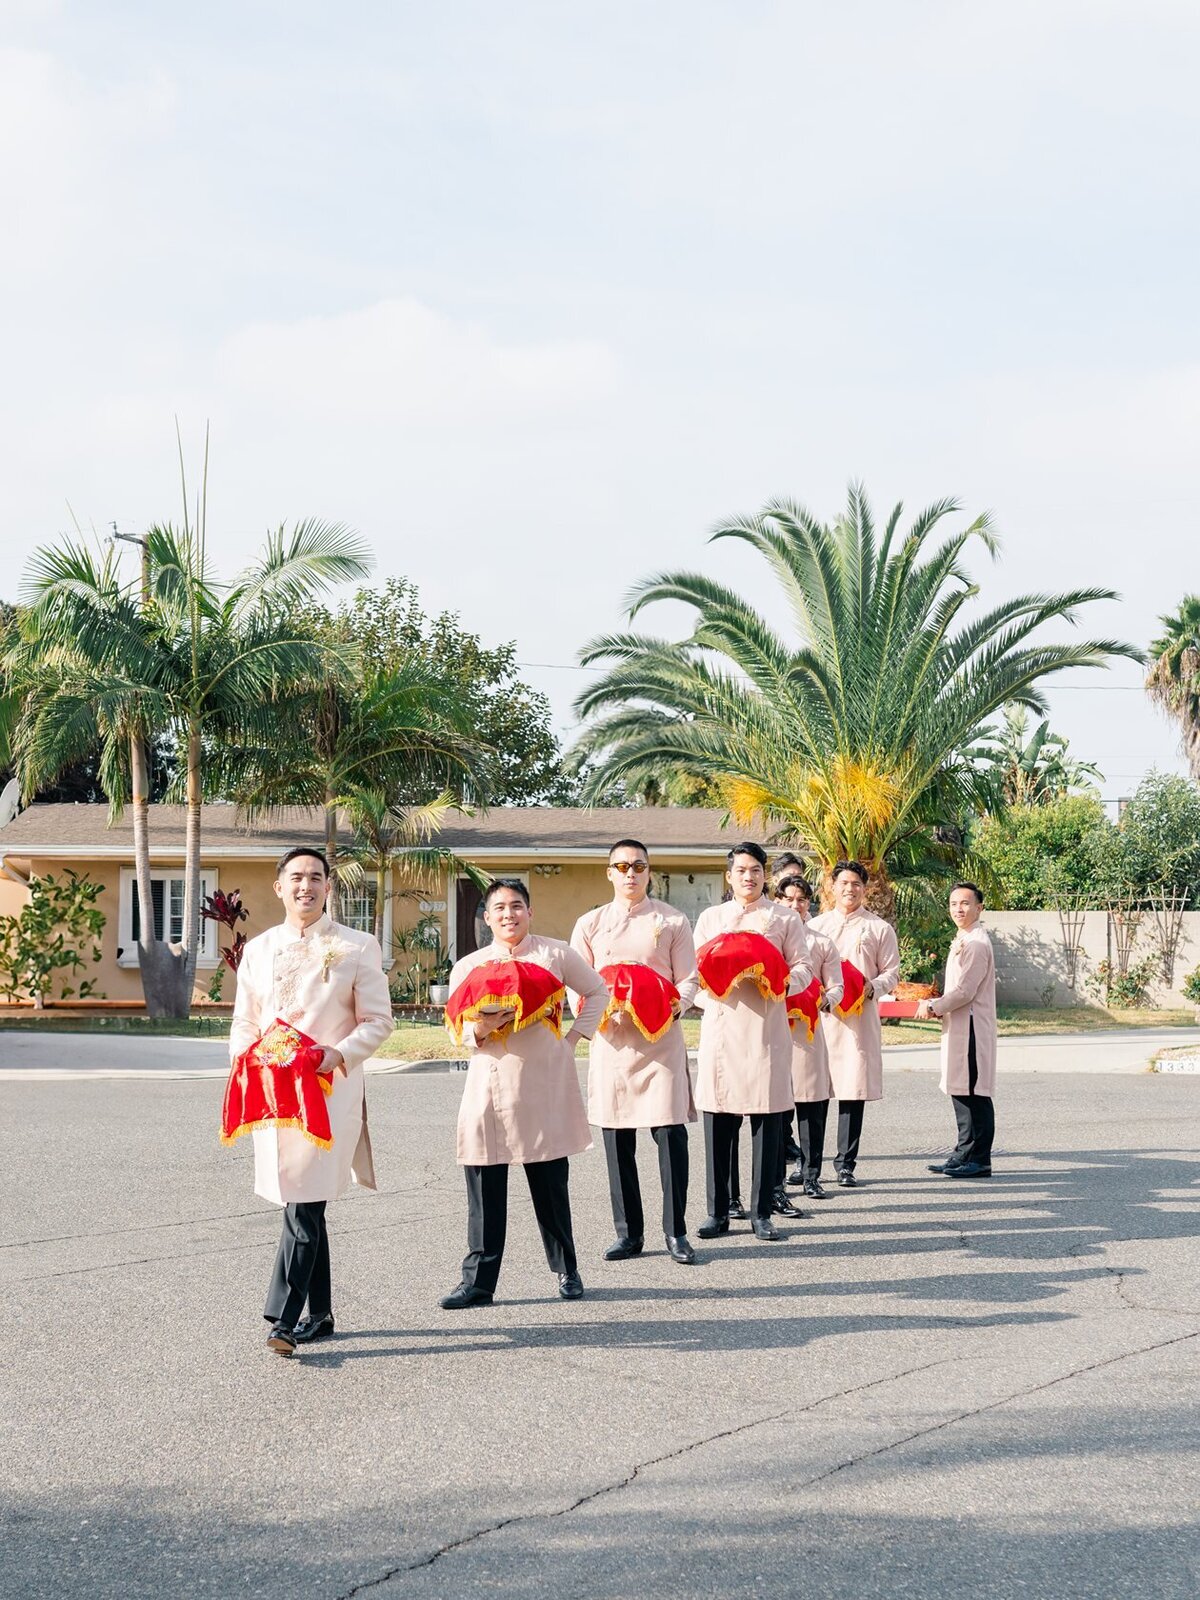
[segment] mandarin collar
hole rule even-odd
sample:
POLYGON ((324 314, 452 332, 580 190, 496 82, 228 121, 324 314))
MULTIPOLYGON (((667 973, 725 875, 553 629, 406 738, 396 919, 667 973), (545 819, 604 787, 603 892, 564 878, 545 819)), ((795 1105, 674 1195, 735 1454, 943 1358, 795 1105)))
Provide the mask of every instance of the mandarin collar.
POLYGON ((329 912, 325 911, 319 919, 304 930, 298 931, 285 919, 281 929, 283 941, 293 943, 304 943, 316 937, 326 936, 331 933, 334 924, 329 912))
POLYGON ((493 939, 492 948, 496 953, 496 959, 503 960, 511 959, 515 960, 520 959, 529 952, 533 942, 533 936, 531 931, 517 946, 511 949, 497 940, 493 939))
POLYGON ((610 909, 627 919, 652 912, 653 908, 653 901, 651 896, 647 895, 642 900, 631 906, 627 906, 625 902, 613 897, 609 904, 610 909))
POLYGON ((761 912, 764 908, 770 910, 774 903, 764 892, 756 901, 745 904, 735 899, 731 902, 736 908, 739 914, 747 914, 755 912, 761 912))

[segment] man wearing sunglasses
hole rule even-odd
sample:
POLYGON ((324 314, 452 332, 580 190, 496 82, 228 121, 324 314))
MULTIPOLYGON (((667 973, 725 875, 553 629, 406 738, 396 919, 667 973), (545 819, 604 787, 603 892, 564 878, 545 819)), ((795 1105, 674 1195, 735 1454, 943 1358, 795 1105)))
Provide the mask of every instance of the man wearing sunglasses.
POLYGON ((570 943, 592 969, 605 972, 614 996, 604 1021, 591 1040, 588 1119, 602 1130, 616 1238, 604 1255, 609 1262, 640 1255, 645 1245, 644 1215, 636 1162, 636 1130, 647 1127, 657 1147, 663 1194, 663 1231, 668 1254, 679 1264, 693 1264, 696 1255, 686 1235, 685 1215, 688 1180, 687 1122, 696 1121, 680 1017, 692 1004, 698 982, 691 927, 681 912, 650 896, 649 850, 639 840, 621 839, 610 848, 607 872, 613 900, 578 919, 570 943))

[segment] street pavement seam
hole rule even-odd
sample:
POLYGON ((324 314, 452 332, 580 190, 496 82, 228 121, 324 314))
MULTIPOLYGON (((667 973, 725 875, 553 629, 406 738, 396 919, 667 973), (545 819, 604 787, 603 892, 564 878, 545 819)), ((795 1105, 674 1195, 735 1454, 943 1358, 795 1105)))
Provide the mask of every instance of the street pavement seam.
POLYGON ((1138 1347, 1071 1370, 1048 1380, 955 1415, 835 1465, 797 1486, 800 1490, 810 1488, 845 1471, 951 1427, 997 1410, 1013 1402, 1029 1398, 1072 1380, 1104 1369, 1134 1357, 1159 1351, 1200 1337, 1200 1327, 1190 1332, 1176 1335, 1169 1339, 1138 1347))
POLYGON ((508 1516, 438 1547, 417 1561, 396 1565, 384 1573, 356 1584, 335 1599, 348 1600, 409 1573, 429 1568, 444 1557, 458 1552, 482 1539, 514 1525, 561 1519, 593 1502, 632 1485, 643 1472, 678 1459, 695 1451, 781 1420, 797 1418, 826 1404, 843 1400, 950 1363, 957 1358, 940 1358, 934 1361, 877 1378, 819 1398, 801 1407, 792 1407, 728 1427, 637 1463, 619 1478, 588 1491, 567 1505, 553 1510, 540 1510, 508 1516))

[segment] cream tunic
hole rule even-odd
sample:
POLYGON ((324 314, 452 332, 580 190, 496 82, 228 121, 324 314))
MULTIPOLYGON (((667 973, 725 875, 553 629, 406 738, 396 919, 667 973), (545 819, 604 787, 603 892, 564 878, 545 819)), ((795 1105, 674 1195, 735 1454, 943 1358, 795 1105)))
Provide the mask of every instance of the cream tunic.
POLYGON ((977 1077, 974 1093, 988 1097, 994 1094, 997 1050, 996 983, 994 959, 990 937, 978 923, 972 930, 959 932, 951 945, 946 969, 944 994, 931 1002, 931 1010, 942 1019, 941 1058, 942 1064, 941 1089, 949 1095, 966 1095, 971 1092, 969 1085, 969 1038, 972 1022, 975 1032, 977 1077))
MULTIPOLYGON (((463 1036, 473 1047, 457 1122, 457 1161, 464 1165, 496 1165, 543 1162, 591 1149, 591 1134, 580 1089, 572 1045, 539 1022, 499 1040, 487 1035, 476 1043, 473 1025, 466 1024, 463 1036)), ((450 976, 451 993, 480 964, 508 959, 528 961, 553 972, 584 1001, 574 1021, 576 1030, 586 1038, 594 1032, 607 1002, 608 990, 595 971, 566 942, 530 934, 514 950, 495 942, 458 960, 450 976)))
MULTIPOLYGON (((805 1022, 800 1018, 792 1032, 792 1074, 793 1096, 796 1104, 824 1101, 833 1097, 826 1044, 819 1016, 812 1040, 807 1040, 805 1022)), ((843 990, 840 959, 835 947, 829 939, 806 924, 812 965, 823 987, 823 999, 834 1005, 841 997, 843 990)))
MULTIPOLYGON (((719 1113, 746 1114, 790 1111, 792 1106, 791 1035, 783 1000, 765 999, 754 985, 740 982, 723 1001, 699 987, 695 1001, 702 1011, 695 1103, 701 1111, 719 1113)), ((694 937, 697 948, 721 933, 739 931, 763 934, 781 950, 791 970, 788 988, 802 991, 812 980, 808 937, 803 919, 791 908, 763 897, 746 908, 734 900, 704 910, 697 920, 694 937)))
MULTIPOLYGON (((682 1027, 678 1020, 654 1044, 646 1040, 628 1014, 618 1011, 591 1040, 588 1099, 588 1121, 597 1126, 611 1128, 646 1128, 696 1121, 682 1027)), ((678 988, 682 1014, 693 1004, 698 983, 691 927, 684 915, 667 904, 647 897, 631 909, 616 900, 586 914, 576 922, 571 941, 572 948, 596 970, 618 963, 634 963, 651 968, 678 988)))
POLYGON ((320 1044, 342 1051, 347 1074, 335 1073, 328 1107, 334 1142, 328 1151, 320 1150, 293 1128, 254 1130, 255 1193, 277 1204, 333 1200, 343 1193, 351 1181, 373 1190, 376 1185, 366 1114, 363 1063, 392 1032, 391 1003, 379 945, 373 936, 335 923, 327 914, 300 934, 285 923, 251 939, 245 946, 239 969, 230 1041, 231 1060, 236 1060, 280 1016, 320 1044))
POLYGON ((892 991, 899 977, 899 949, 894 927, 864 907, 847 917, 838 911, 827 912, 809 922, 810 930, 823 934, 834 943, 840 959, 852 962, 874 986, 874 998, 864 1001, 861 1014, 845 1019, 831 1013, 823 1014, 821 1027, 828 1052, 830 1074, 834 1095, 840 1100, 874 1101, 883 1097, 881 1032, 876 998, 892 991))

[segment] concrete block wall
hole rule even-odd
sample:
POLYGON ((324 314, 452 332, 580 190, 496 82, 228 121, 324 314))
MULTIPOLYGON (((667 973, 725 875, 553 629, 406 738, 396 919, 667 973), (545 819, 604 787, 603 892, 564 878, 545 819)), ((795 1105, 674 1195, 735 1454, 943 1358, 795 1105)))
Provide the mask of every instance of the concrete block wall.
MULTIPOLYGON (((1085 912, 1075 990, 1067 984, 1067 969, 1059 914, 1052 911, 986 911, 983 920, 992 938, 996 958, 998 995, 1003 1004, 1060 1007, 1101 1004, 1086 988, 1086 978, 1094 974, 1103 960, 1116 958, 1107 912, 1085 912)), ((1184 916, 1171 985, 1159 979, 1151 988, 1151 1003, 1166 1007, 1188 1007, 1191 1003, 1183 995, 1180 987, 1188 973, 1200 965, 1200 912, 1186 912, 1184 916)), ((1147 912, 1142 919, 1131 959, 1135 961, 1158 950, 1154 918, 1147 912)))

